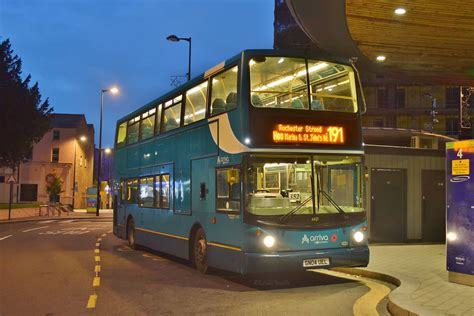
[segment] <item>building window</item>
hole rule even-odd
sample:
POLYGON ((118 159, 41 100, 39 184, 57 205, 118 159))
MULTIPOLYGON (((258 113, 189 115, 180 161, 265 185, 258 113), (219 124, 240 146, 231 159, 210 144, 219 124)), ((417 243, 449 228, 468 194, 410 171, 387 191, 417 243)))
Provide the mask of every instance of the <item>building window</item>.
POLYGON ((386 89, 384 88, 378 88, 377 93, 377 101, 378 107, 383 107, 381 108, 387 107, 388 103, 388 94, 386 89))
POLYGON ((398 108, 404 108, 406 105, 406 88, 402 87, 397 87, 396 91, 395 100, 395 106, 398 108))
POLYGON ((58 130, 53 130, 53 140, 59 140, 60 138, 60 131, 58 130))
POLYGON ((460 88, 458 87, 446 87, 445 93, 446 103, 446 108, 456 108, 460 107, 460 88))
POLYGON ((445 128, 446 132, 446 135, 449 135, 453 136, 458 135, 459 131, 459 119, 457 118, 446 118, 446 124, 445 128))
POLYGON ((59 148, 53 148, 52 151, 52 160, 50 161, 55 162, 57 162, 55 163, 59 162, 59 148))

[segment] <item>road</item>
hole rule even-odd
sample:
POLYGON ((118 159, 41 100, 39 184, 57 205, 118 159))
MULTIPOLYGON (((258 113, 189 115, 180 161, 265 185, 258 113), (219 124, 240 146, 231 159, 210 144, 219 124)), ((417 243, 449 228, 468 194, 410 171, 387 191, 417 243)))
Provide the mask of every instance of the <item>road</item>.
MULTIPOLYGON (((309 272, 277 275, 273 274, 248 277, 216 271, 208 275, 201 275, 184 261, 154 252, 130 249, 123 240, 116 238, 112 233, 112 223, 108 221, 82 220, 52 221, 0 224, 0 315, 144 315, 167 314, 284 314, 307 313, 311 314, 352 315, 354 304, 370 290, 364 283, 316 272, 309 272)), ((380 313, 385 314, 382 301, 378 307, 380 313)))

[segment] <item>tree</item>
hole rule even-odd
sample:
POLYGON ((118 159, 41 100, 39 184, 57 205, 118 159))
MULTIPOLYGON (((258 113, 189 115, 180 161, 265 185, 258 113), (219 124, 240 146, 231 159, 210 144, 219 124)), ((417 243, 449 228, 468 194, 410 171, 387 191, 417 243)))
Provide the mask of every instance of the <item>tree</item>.
POLYGON ((0 44, 0 166, 8 167, 15 169, 21 161, 27 159, 30 155, 33 145, 39 141, 50 128, 50 115, 54 109, 49 104, 48 99, 41 103, 41 96, 37 82, 30 88, 31 75, 29 74, 23 81, 21 77, 22 69, 22 61, 17 55, 13 55, 9 38, 0 44))
POLYGON ((49 182, 47 182, 47 192, 49 195, 49 201, 52 202, 59 202, 59 194, 63 192, 62 187, 62 181, 58 176, 54 174, 49 182))

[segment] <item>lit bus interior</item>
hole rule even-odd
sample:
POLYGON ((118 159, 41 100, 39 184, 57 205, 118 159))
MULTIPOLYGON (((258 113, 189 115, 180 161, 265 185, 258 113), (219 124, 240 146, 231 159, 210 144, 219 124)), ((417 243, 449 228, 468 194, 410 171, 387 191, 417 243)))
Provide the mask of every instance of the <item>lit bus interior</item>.
POLYGON ((285 215, 298 207, 296 215, 303 214, 313 214, 313 208, 312 193, 314 188, 315 198, 314 202, 316 214, 338 213, 355 213, 364 211, 362 195, 362 166, 360 157, 354 156, 314 156, 313 176, 310 158, 257 158, 253 159, 248 170, 247 211, 252 214, 260 216, 285 215), (314 187, 312 188, 311 179, 313 179, 314 187))
POLYGON ((251 101, 254 107, 272 108, 307 109, 316 110, 335 111, 355 113, 357 109, 357 102, 354 75, 353 69, 349 66, 322 61, 308 60, 307 65, 305 59, 281 57, 256 57, 250 60, 251 101))

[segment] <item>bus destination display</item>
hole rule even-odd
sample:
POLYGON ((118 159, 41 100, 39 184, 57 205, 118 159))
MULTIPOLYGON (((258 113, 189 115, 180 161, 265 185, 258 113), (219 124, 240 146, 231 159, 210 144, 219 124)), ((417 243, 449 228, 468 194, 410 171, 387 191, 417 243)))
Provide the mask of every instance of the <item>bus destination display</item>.
POLYGON ((307 125, 287 124, 276 124, 273 129, 273 143, 302 143, 325 144, 344 144, 345 135, 344 134, 344 128, 340 126, 307 125))

